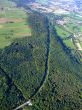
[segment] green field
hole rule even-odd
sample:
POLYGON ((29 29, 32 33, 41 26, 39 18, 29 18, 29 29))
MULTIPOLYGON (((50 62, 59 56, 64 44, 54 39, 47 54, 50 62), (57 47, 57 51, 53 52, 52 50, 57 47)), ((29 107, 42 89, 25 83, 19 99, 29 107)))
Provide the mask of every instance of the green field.
MULTIPOLYGON (((78 42, 81 42, 81 37, 82 29, 82 18, 79 14, 75 13, 71 13, 67 15, 58 15, 56 16, 61 16, 61 20, 60 21, 64 22, 62 21, 66 22, 62 25, 60 22, 60 24, 56 24, 55 26, 57 33, 61 38, 66 46, 70 48, 71 49, 76 49, 76 47, 74 43, 72 38, 74 37, 68 37, 71 35, 75 35, 78 37, 74 39, 78 40, 78 42)), ((82 45, 81 43, 80 44, 82 45)))
POLYGON ((71 34, 64 29, 63 26, 56 25, 55 27, 58 35, 62 38, 63 41, 66 46, 72 49, 75 49, 75 47, 71 39, 72 38, 68 38, 71 34))
MULTIPOLYGON (((7 1, 9 0, 0 0, 2 8, 0 8, 1 13, 0 18, 0 49, 0 62, 0 110, 13 110, 30 99, 31 99, 32 105, 33 106, 27 106, 22 110, 82 110, 82 62, 80 62, 80 57, 74 48, 73 41, 72 43, 71 37, 71 33, 67 30, 71 28, 74 23, 70 26, 70 24, 68 29, 67 29, 61 25, 57 25, 54 17, 54 29, 51 19, 47 18, 48 17, 44 14, 33 11, 33 13, 26 14, 25 10, 23 8, 27 9, 26 8, 25 5, 27 6, 27 4, 24 5, 22 3, 25 1, 21 0, 20 4, 20 0, 12 0, 19 4, 19 6, 22 4, 22 8, 17 8, 15 4, 12 2, 7 1), (63 44, 65 43, 66 45, 63 44)), ((30 0, 26 0, 26 4, 29 1, 30 0)), ((27 10, 28 12, 28 7, 27 10)))
POLYGON ((10 45, 13 41, 14 39, 18 38, 31 36, 31 28, 29 26, 28 21, 28 17, 30 16, 28 16, 23 8, 17 8, 15 4, 14 3, 7 0, 0 0, 0 4, 2 8, 0 10, 0 48, 4 48, 6 46, 10 45))
POLYGON ((56 25, 55 27, 58 34, 60 36, 63 38, 65 38, 69 36, 70 34, 70 33, 64 30, 62 26, 56 25))
POLYGON ((81 47, 82 45, 82 40, 80 43, 81 47))

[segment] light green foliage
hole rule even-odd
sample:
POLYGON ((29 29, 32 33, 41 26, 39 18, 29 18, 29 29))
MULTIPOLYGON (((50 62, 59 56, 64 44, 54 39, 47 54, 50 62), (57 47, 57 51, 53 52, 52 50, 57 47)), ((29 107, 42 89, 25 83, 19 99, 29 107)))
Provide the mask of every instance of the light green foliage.
POLYGON ((56 25, 55 27, 58 34, 60 36, 63 38, 65 38, 69 36, 71 34, 68 32, 64 29, 63 30, 63 26, 60 26, 56 25))
POLYGON ((0 8, 0 48, 4 48, 6 46, 10 45, 13 41, 14 39, 23 37, 28 36, 26 37, 31 36, 31 28, 29 27, 28 20, 27 20, 29 16, 29 14, 28 16, 23 8, 17 8, 15 4, 14 3, 7 0, 1 0, 0 3, 0 4, 2 8, 1 10, 0 8))
POLYGON ((75 47, 73 43, 71 38, 67 38, 71 35, 69 31, 68 33, 63 27, 64 26, 60 26, 56 25, 55 28, 57 32, 57 33, 62 39, 66 46, 72 49, 75 49, 75 47))

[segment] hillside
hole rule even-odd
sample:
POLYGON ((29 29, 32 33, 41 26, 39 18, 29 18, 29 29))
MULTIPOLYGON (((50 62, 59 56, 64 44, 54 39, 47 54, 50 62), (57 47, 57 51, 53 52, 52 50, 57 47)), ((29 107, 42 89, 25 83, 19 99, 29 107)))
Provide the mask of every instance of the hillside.
MULTIPOLYGON (((0 54, 0 66, 3 71, 9 78, 8 82, 9 81, 11 80, 13 83, 12 87, 13 86, 15 85, 16 89, 12 89, 12 93, 11 91, 9 91, 5 88, 6 90, 4 91, 4 87, 3 85, 2 87, 2 80, 5 77, 1 76, 1 85, 2 89, 0 92, 1 96, 2 96, 0 101, 1 101, 0 105, 0 109, 4 110, 6 109, 10 110, 13 108, 14 108, 27 100, 31 97, 40 85, 41 82, 45 71, 46 54, 47 44, 47 33, 48 35, 47 28, 46 17, 38 15, 39 14, 29 14, 29 18, 26 20, 28 21, 30 26, 32 30, 32 34, 30 37, 26 36, 25 36, 18 38, 14 39, 9 46, 4 47, 6 48, 1 49, 0 54), (17 95, 16 97, 15 94, 16 91, 20 91, 16 93, 17 95), (8 94, 11 92, 11 95, 8 94), (4 94, 2 94, 3 92, 3 90, 4 92, 4 94), (4 97, 5 95, 6 99, 4 97), (23 99, 20 98, 23 97, 23 99), (7 99, 10 98, 10 100, 7 99), (21 97, 19 96, 22 95, 21 97), (15 99, 12 98, 14 97, 15 99), (4 102, 5 99, 5 104, 4 102), (7 95, 6 93, 7 91, 7 95), (4 105, 4 109, 3 107, 4 105), (9 98, 8 96, 9 95, 9 98)), ((6 81, 5 80, 5 85, 9 86, 9 90, 10 89, 9 82, 8 85, 6 81)), ((23 28, 22 26, 21 28, 23 28)))
MULTIPOLYGON (((31 99, 32 105, 33 106, 26 106, 21 109, 26 110, 82 110, 82 64, 77 57, 76 57, 71 53, 70 49, 66 46, 61 38, 58 33, 57 28, 54 24, 54 27, 51 22, 51 19, 48 18, 49 14, 44 14, 33 11, 30 13, 25 13, 26 11, 26 5, 21 3, 29 2, 25 0, 25 1, 21 0, 21 2, 18 1, 20 0, 13 0, 16 4, 14 4, 14 3, 9 1, 10 5, 11 3, 15 5, 10 6, 8 3, 8 7, 18 9, 18 13, 21 8, 22 14, 20 11, 20 14, 16 14, 13 16, 19 20, 20 17, 22 19, 21 23, 15 22, 13 23, 9 22, 11 21, 0 24, 4 26, 3 31, 1 30, 0 34, 1 34, 0 39, 3 38, 5 39, 7 30, 7 26, 4 25, 8 25, 9 30, 14 28, 16 28, 17 29, 13 30, 12 34, 8 33, 8 35, 10 43, 7 46, 4 42, 4 40, 0 41, 0 42, 4 43, 2 48, 1 46, 0 49, 0 100, 0 110, 12 110, 17 107, 24 103, 30 99, 31 99), (16 7, 16 5, 17 3, 19 7, 16 7), (20 34, 17 36, 16 32, 20 34), (2 33, 1 32, 4 32, 4 36, 2 33), (17 16, 21 14, 22 16, 17 16), (25 5, 25 10, 24 8, 25 5)), ((9 13, 10 16, 7 15, 6 18, 10 19, 13 13, 9 13)), ((7 2, 1 2, 4 4, 7 2)))
POLYGON ((49 68, 47 77, 45 82, 41 89, 36 95, 33 99, 33 107, 28 110, 81 110, 82 108, 82 101, 81 103, 82 97, 82 73, 82 65, 74 61, 69 57, 71 56, 67 54, 66 55, 65 50, 61 49, 63 48, 60 41, 58 41, 57 35, 52 32, 51 37, 51 44, 50 49, 49 62, 48 64, 49 68))

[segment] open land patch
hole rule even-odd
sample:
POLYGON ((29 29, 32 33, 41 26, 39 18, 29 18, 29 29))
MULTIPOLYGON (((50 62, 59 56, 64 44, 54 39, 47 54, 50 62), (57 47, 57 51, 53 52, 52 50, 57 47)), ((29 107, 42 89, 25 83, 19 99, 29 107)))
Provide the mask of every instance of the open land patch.
POLYGON ((0 25, 0 29, 3 28, 3 25, 0 25))
POLYGON ((20 19, 10 18, 11 19, 7 18, 0 18, 0 22, 1 24, 6 23, 10 23, 8 22, 13 23, 24 21, 22 20, 24 19, 18 18, 20 19))
POLYGON ((0 8, 0 48, 3 48, 10 45, 14 40, 20 38, 27 37, 31 36, 31 27, 30 27, 28 22, 29 14, 25 12, 26 11, 22 8, 15 7, 17 6, 12 2, 4 0, 4 1, 1 0, 0 3, 2 8, 0 8))

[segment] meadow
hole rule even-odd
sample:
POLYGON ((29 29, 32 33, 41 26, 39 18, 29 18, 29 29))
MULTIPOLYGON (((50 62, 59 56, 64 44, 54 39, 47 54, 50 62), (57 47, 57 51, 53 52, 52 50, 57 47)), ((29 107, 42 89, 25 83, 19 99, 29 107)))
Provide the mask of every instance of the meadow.
MULTIPOLYGON (((25 10, 22 8, 17 8, 15 4, 12 2, 9 6, 10 2, 8 0, 4 0, 4 2, 1 0, 3 4, 1 10, 2 12, 0 19, 0 43, 4 44, 0 48, 5 48, 0 50, 0 110, 12 110, 18 106, 31 99, 33 107, 28 107, 22 110, 81 110, 82 106, 82 73, 82 63, 78 60, 80 59, 76 58, 74 54, 72 54, 70 50, 70 49, 62 42, 67 40, 69 46, 70 44, 69 39, 66 38, 71 34, 65 30, 62 26, 60 27, 56 27, 51 24, 51 20, 47 18, 44 14, 34 12, 29 14, 26 14, 25 10), (13 9, 20 10, 15 12, 13 9), (31 28, 32 30, 32 36, 31 33, 31 28), (5 12, 6 12, 6 14, 2 13, 5 12)), ((20 0, 16 0, 16 2, 19 3, 19 7, 20 5, 20 0)), ((22 5, 23 7, 26 5, 22 5)))
POLYGON ((10 45, 16 38, 27 37, 29 36, 30 38, 31 34, 31 29, 28 23, 28 19, 29 15, 27 14, 23 8, 17 8, 15 4, 12 2, 6 0, 2 1, 2 0, 0 2, 1 7, 0 10, 0 48, 3 48, 10 45))
POLYGON ((82 31, 82 20, 81 22, 82 17, 76 13, 71 13, 67 15, 60 15, 62 19, 61 18, 62 22, 64 19, 66 22, 66 23, 62 25, 60 24, 56 24, 55 27, 58 34, 61 38, 66 46, 70 48, 71 49, 77 50, 76 47, 75 43, 73 42, 75 42, 73 38, 74 38, 73 35, 76 35, 76 38, 75 38, 80 44, 81 46, 82 44, 81 45, 82 31))
POLYGON ((55 27, 58 35, 62 38, 63 41, 66 46, 72 49, 75 49, 75 47, 70 37, 68 36, 72 35, 64 29, 63 26, 56 25, 55 27))

